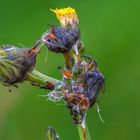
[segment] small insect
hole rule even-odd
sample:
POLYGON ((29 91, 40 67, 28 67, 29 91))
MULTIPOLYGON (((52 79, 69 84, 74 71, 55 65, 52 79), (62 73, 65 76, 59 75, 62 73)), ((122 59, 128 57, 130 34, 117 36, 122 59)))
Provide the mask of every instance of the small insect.
POLYGON ((86 113, 84 113, 88 110, 90 103, 90 102, 88 98, 88 96, 87 98, 84 94, 78 93, 68 93, 70 94, 65 94, 64 97, 65 102, 66 100, 66 104, 70 111, 72 118, 73 122, 76 124, 81 124, 83 121, 86 113))
POLYGON ((58 66, 58 70, 60 71, 64 78, 68 79, 73 77, 73 75, 70 71, 66 69, 67 70, 63 70, 61 66, 58 66))
POLYGON ((92 56, 86 55, 81 55, 81 57, 88 60, 88 61, 85 66, 86 66, 85 69, 87 71, 89 71, 95 69, 97 70, 97 64, 96 60, 91 57, 92 56))
POLYGON ((32 57, 38 53, 39 53, 40 50, 36 47, 38 46, 31 48, 30 50, 26 52, 26 55, 32 57))
POLYGON ((67 93, 69 94, 64 94, 64 98, 68 106, 74 108, 72 109, 77 109, 84 110, 88 108, 89 106, 89 101, 87 97, 83 94, 79 93, 67 93))

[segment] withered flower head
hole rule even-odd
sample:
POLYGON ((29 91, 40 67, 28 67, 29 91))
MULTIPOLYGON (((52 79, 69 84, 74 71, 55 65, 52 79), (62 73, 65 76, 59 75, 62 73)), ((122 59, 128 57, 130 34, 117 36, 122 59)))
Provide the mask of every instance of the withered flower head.
POLYGON ((31 70, 34 66, 35 64, 36 54, 34 53, 34 49, 24 48, 18 48, 14 46, 6 45, 2 45, 0 49, 0 82, 4 84, 5 85, 11 85, 20 82, 22 82, 25 77, 27 72, 31 70))
POLYGON ((98 97, 99 97, 100 92, 104 90, 105 79, 104 77, 98 70, 94 69, 94 70, 89 71, 85 73, 84 80, 84 86, 85 94, 90 100, 90 107, 92 107, 95 103, 96 102, 98 97))
POLYGON ((76 28, 74 27, 79 26, 79 22, 78 17, 76 13, 75 9, 68 7, 69 8, 60 9, 52 10, 56 15, 58 19, 59 20, 62 27, 72 26, 70 27, 74 28, 76 28))
POLYGON ((69 7, 69 8, 60 9, 52 10, 57 16, 57 17, 60 22, 61 26, 59 27, 55 26, 51 26, 51 29, 42 36, 41 39, 46 45, 49 50, 55 52, 59 52, 63 53, 70 50, 75 43, 80 39, 80 30, 78 18, 76 13, 75 10, 69 7))
POLYGON ((52 26, 50 30, 42 36, 42 39, 45 43, 47 47, 50 51, 57 52, 62 52, 62 53, 67 51, 71 49, 73 45, 77 42, 78 39, 79 41, 80 35, 78 30, 77 32, 72 30, 69 28, 60 27, 52 26))

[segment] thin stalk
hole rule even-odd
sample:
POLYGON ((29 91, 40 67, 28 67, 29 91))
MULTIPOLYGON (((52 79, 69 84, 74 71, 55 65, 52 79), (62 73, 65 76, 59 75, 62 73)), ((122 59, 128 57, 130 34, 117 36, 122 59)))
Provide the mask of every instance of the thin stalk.
POLYGON ((26 80, 39 85, 47 86, 48 82, 49 83, 53 85, 54 85, 61 82, 61 81, 58 80, 51 77, 45 75, 41 73, 35 69, 33 69, 33 70, 27 73, 26 80))
POLYGON ((91 136, 88 128, 87 123, 85 124, 86 128, 87 136, 88 136, 88 140, 91 140, 91 136))
POLYGON ((78 125, 77 128, 79 133, 80 139, 81 140, 91 140, 91 139, 88 129, 87 125, 84 126, 86 127, 82 127, 81 125, 78 125))

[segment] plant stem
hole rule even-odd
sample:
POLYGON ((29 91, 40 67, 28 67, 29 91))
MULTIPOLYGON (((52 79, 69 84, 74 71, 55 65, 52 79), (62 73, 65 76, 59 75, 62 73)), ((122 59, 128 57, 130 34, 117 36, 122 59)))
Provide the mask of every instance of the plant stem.
POLYGON ((88 129, 87 125, 84 126, 84 127, 80 125, 78 125, 77 128, 79 133, 80 139, 81 140, 91 140, 91 139, 88 129))
POLYGON ((33 69, 33 70, 27 73, 26 80, 31 82, 40 86, 44 86, 45 87, 54 85, 58 83, 60 83, 62 82, 58 80, 51 77, 45 75, 41 73, 35 69, 33 69))

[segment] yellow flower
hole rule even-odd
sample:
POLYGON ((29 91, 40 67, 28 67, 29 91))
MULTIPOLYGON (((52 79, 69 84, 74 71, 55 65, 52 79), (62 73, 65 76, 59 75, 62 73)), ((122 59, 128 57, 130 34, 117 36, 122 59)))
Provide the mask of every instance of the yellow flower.
POLYGON ((67 27, 65 26, 71 25, 73 27, 77 26, 78 24, 79 26, 79 23, 77 15, 75 9, 74 9, 70 7, 66 8, 53 10, 51 8, 51 11, 55 13, 58 19, 59 20, 62 27, 67 27))

